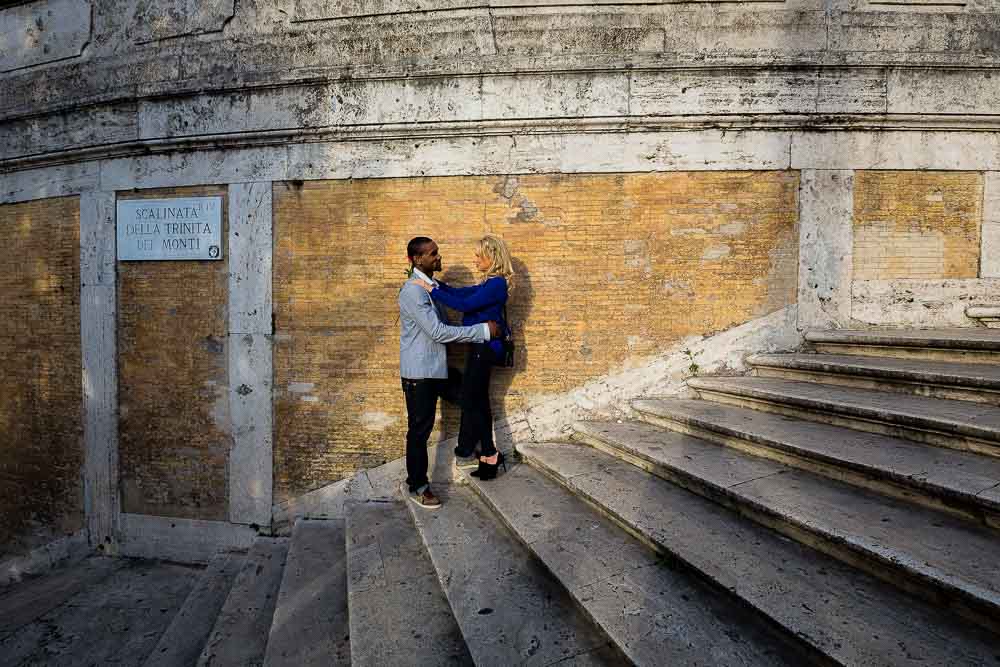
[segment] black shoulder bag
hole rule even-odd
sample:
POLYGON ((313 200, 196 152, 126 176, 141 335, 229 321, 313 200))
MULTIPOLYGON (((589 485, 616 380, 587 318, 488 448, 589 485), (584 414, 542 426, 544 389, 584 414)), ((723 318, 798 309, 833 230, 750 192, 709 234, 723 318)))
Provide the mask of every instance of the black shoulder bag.
POLYGON ((506 302, 504 305, 504 322, 505 330, 502 335, 503 355, 500 366, 511 368, 515 366, 515 348, 512 331, 507 314, 506 302))

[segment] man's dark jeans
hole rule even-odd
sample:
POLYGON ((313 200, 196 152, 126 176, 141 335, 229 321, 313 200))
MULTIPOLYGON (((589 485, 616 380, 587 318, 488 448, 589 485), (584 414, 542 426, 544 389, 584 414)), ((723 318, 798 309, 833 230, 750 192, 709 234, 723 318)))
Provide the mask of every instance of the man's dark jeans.
POLYGON ((461 374, 453 369, 449 369, 449 379, 402 379, 401 381, 406 403, 408 426, 406 438, 406 454, 407 484, 410 492, 416 492, 428 483, 428 464, 427 443, 434 424, 438 396, 455 404, 458 400, 461 384, 461 374))

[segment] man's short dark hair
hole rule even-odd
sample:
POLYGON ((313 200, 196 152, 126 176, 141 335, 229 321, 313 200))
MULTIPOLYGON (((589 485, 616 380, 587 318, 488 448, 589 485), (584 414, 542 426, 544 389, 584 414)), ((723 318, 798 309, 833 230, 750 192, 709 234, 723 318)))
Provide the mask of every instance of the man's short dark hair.
POLYGON ((410 240, 407 247, 407 257, 412 258, 423 253, 423 250, 426 245, 433 242, 431 238, 422 236, 418 236, 410 240))

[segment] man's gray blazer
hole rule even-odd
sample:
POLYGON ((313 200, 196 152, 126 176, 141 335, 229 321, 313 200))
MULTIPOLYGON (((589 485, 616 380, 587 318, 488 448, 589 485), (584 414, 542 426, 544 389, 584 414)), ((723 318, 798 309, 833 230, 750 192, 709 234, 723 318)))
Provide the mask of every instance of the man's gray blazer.
POLYGON ((400 310, 401 333, 400 344, 400 373, 402 378, 410 379, 437 378, 448 378, 446 342, 467 342, 480 343, 488 340, 488 326, 484 324, 460 327, 448 325, 441 309, 424 289, 408 281, 400 291, 398 299, 400 310))

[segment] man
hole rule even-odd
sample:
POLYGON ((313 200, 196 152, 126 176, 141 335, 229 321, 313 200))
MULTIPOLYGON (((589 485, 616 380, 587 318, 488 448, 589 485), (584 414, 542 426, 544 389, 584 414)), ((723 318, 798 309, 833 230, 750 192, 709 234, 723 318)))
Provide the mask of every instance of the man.
MULTIPOLYGON (((456 395, 454 377, 449 381, 445 344, 451 342, 482 343, 500 335, 497 323, 493 321, 468 327, 458 327, 447 324, 443 313, 426 291, 409 280, 400 291, 398 300, 400 309, 401 334, 400 345, 400 371, 408 418, 406 445, 407 482, 410 498, 420 506, 431 509, 439 507, 442 503, 430 490, 427 474, 428 468, 427 442, 432 429, 439 395, 452 398, 456 395)), ((416 237, 408 243, 407 254, 413 269, 413 276, 433 283, 433 274, 441 270, 441 258, 437 244, 428 237, 416 237)))

